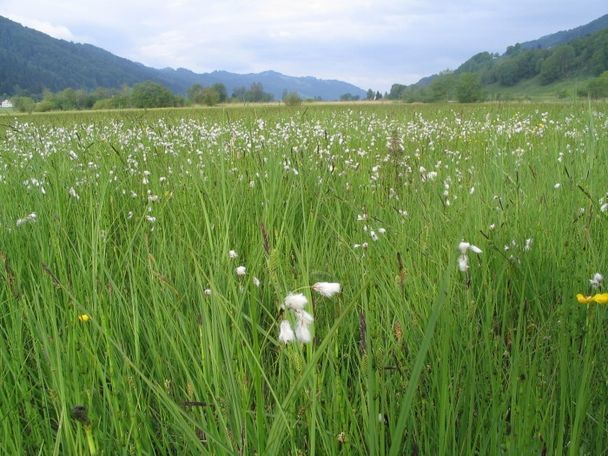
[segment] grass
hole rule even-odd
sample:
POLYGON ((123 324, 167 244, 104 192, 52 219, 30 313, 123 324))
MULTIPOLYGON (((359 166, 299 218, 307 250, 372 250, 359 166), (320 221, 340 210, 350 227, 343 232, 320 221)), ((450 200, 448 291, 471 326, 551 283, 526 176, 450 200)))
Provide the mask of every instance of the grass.
POLYGON ((406 106, 400 104, 207 109, 34 115, 3 118, 0 136, 0 441, 6 454, 605 454, 608 443, 605 307, 577 304, 575 293, 590 294, 589 280, 596 271, 607 275, 608 215, 600 210, 608 191, 608 116, 605 103, 406 106), (306 294, 314 319, 312 344, 282 344, 277 340, 284 296, 295 289, 306 294), (457 269, 458 245, 463 239, 482 248, 483 254, 468 253, 470 269, 464 274, 457 269), (319 281, 340 282, 342 293, 329 299, 308 288, 319 281), (234 273, 240 265, 248 269, 244 278, 234 273))
POLYGON ((578 91, 587 87, 588 83, 594 78, 590 77, 575 77, 549 84, 542 84, 538 77, 529 79, 524 80, 515 85, 510 87, 506 87, 496 83, 484 87, 484 91, 486 92, 489 99, 495 99, 499 96, 504 100, 532 101, 537 103, 548 102, 566 101, 575 102, 579 100, 583 101, 587 98, 578 95, 578 91))

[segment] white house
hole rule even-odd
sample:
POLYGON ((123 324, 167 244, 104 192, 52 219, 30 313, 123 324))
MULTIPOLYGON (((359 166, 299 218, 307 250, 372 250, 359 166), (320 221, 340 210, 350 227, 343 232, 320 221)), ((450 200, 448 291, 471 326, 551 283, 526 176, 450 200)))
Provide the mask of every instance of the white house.
POLYGON ((0 108, 13 108, 13 106, 12 102, 8 99, 4 100, 0 103, 0 108))

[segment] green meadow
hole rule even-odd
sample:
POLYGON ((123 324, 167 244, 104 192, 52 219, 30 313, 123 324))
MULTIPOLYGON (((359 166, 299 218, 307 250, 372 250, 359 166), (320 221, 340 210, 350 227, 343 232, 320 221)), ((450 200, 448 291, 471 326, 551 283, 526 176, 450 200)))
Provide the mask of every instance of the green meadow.
POLYGON ((371 104, 159 110, 0 116, 0 447, 2 454, 53 455, 207 454, 212 455, 492 455, 602 455, 608 447, 608 346, 606 342, 608 263, 608 104, 570 103, 541 104, 429 105, 371 104), (320 282, 340 283, 340 292, 327 297, 317 292, 320 282), (305 304, 299 310, 289 303, 295 294, 305 304), (296 330, 285 337, 282 325, 296 330))

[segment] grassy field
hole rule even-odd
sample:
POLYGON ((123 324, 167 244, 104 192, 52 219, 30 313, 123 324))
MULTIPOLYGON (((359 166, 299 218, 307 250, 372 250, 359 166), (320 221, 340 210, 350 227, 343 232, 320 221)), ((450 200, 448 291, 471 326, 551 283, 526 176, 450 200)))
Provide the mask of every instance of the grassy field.
POLYGON ((607 289, 594 274, 608 274, 608 104, 583 104, 379 105, 241 108, 4 116, 0 120, 0 445, 3 454, 403 455, 502 454, 525 455, 607 455, 608 433, 607 306, 577 303, 576 294, 593 295, 607 289), (311 343, 279 341, 279 326, 285 318, 292 327, 306 314, 283 306, 290 292, 304 294, 311 343), (340 283, 341 293, 326 298, 310 287, 319 282, 340 283))
POLYGON ((575 77, 545 85, 540 82, 539 77, 534 78, 522 81, 515 85, 510 87, 501 86, 497 83, 483 87, 487 98, 493 100, 497 99, 507 100, 532 101, 537 103, 542 102, 553 102, 563 100, 560 102, 573 102, 584 101, 588 97, 579 95, 579 91, 586 89, 589 83, 594 78, 588 77, 575 77))

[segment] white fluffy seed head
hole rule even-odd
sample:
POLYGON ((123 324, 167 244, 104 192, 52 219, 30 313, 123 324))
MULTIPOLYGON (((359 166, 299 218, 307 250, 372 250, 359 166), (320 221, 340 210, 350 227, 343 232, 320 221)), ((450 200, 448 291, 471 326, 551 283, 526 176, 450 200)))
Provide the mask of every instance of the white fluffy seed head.
POLYGON ((17 227, 27 223, 36 222, 37 218, 37 213, 33 212, 20 219, 18 219, 16 223, 17 227))
POLYGON ((478 247, 468 242, 463 241, 459 243, 458 248, 458 249, 462 255, 466 254, 469 250, 473 252, 474 253, 478 254, 482 253, 482 250, 478 247))
POLYGON ((469 248, 473 253, 477 254, 481 254, 482 252, 482 250, 478 247, 474 245, 471 244, 469 248))
POLYGON ((322 295, 323 296, 330 298, 341 291, 341 287, 340 283, 321 282, 317 282, 312 286, 313 290, 322 295))
POLYGON ((295 334, 288 320, 283 320, 280 324, 279 336, 278 337, 279 341, 286 344, 295 340, 295 334))
POLYGON ((295 311, 302 310, 307 305, 308 301, 305 295, 301 293, 289 293, 285 299, 283 307, 291 309, 295 311))
POLYGON ((312 336, 308 324, 303 323, 302 321, 298 321, 296 326, 295 335, 297 340, 303 343, 310 343, 312 340, 312 336))
POLYGON ((592 288, 596 289, 601 287, 604 278, 602 274, 600 273, 595 273, 593 277, 589 281, 592 288))
POLYGON ((297 310, 299 311, 295 311, 297 319, 298 322, 305 325, 309 325, 313 323, 314 319, 312 315, 304 310, 297 310))
POLYGON ((237 266, 239 267, 235 268, 235 272, 237 276, 245 276, 246 274, 246 267, 244 266, 237 266))
POLYGON ((469 265, 468 256, 465 254, 459 256, 458 261, 458 267, 461 272, 465 272, 469 269, 469 265))
POLYGON ((459 243, 458 248, 458 249, 463 255, 466 254, 466 253, 470 246, 470 243, 463 241, 459 243))

